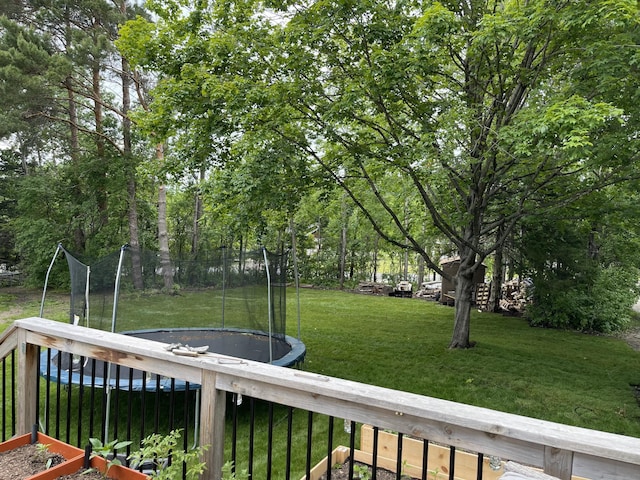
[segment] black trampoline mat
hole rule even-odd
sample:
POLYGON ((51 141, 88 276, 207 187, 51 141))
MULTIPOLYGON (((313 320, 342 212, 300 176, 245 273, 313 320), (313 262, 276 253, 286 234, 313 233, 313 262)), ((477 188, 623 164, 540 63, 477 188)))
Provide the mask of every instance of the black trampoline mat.
MULTIPOLYGON (((188 345, 192 347, 209 346, 208 352, 231 356, 266 363, 270 363, 269 338, 267 334, 237 330, 165 329, 167 330, 158 330, 123 332, 126 334, 132 336, 169 344, 177 344, 188 345)), ((291 346, 283 338, 272 337, 271 344, 272 358, 276 360, 282 358, 292 350, 291 346)))

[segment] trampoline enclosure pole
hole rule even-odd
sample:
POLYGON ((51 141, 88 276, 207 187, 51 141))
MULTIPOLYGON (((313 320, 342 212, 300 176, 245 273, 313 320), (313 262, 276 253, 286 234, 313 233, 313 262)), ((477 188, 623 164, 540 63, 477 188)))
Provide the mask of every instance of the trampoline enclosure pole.
POLYGON ((121 247, 120 254, 116 276, 114 286, 114 297, 113 302, 112 317, 111 332, 115 333, 117 313, 117 309, 119 294, 121 274, 123 262, 124 254, 126 249, 126 245, 121 247))
POLYGON ((301 340, 301 319, 300 296, 300 287, 298 267, 297 258, 297 253, 296 232, 293 217, 291 217, 290 222, 291 240, 292 248, 293 266, 295 287, 296 291, 297 311, 297 330, 298 340, 301 340))
MULTIPOLYGON (((90 281, 91 267, 87 264, 87 271, 85 287, 85 327, 89 327, 90 306, 89 299, 90 285, 90 281)), ((77 325, 76 319, 74 316, 73 323, 75 325, 77 325)))
MULTIPOLYGON (((112 321, 111 332, 115 333, 117 309, 117 304, 119 293, 121 272, 124 254, 126 246, 122 246, 121 249, 114 287, 114 298, 112 316, 112 321)), ((106 393, 106 407, 105 428, 104 433, 105 443, 108 442, 109 436, 110 413, 111 395, 111 364, 106 362, 107 372, 107 378, 105 387, 106 393)), ((117 384, 114 388, 118 388, 117 384)))
POLYGON ((221 325, 223 329, 225 326, 225 305, 226 285, 227 279, 226 281, 227 271, 227 261, 226 248, 224 245, 222 248, 222 291, 221 314, 221 325))
POLYGON ((268 337, 269 341, 269 363, 272 363, 273 359, 272 346, 272 310, 271 287, 271 278, 269 268, 269 264, 267 256, 266 248, 262 247, 263 255, 265 262, 265 267, 267 279, 268 294, 268 311, 269 333, 268 337))
POLYGON ((50 274, 58 254, 61 248, 61 244, 58 245, 46 274, 43 291, 40 308, 39 317, 42 318, 47 287, 50 274))

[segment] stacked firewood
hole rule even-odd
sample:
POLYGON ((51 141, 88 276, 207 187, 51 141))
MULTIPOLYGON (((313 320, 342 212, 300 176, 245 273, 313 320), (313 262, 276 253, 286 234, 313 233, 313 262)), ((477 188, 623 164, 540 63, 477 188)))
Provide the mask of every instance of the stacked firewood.
POLYGON ((533 285, 530 279, 519 280, 519 279, 515 279, 502 284, 502 293, 500 303, 500 308, 505 311, 522 313, 530 301, 530 289, 533 285))

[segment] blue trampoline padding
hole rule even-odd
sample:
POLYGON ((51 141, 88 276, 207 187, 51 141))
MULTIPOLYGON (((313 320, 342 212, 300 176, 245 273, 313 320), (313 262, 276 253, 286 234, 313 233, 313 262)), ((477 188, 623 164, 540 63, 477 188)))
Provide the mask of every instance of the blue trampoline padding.
MULTIPOLYGON (((271 352, 274 360, 269 363, 269 335, 264 332, 238 329, 170 328, 172 329, 152 329, 121 332, 126 335, 152 340, 168 344, 177 343, 194 347, 208 345, 210 353, 217 353, 279 366, 289 367, 304 361, 306 350, 305 344, 299 340, 289 336, 271 337, 271 352)), ((78 357, 71 358, 70 354, 52 349, 41 353, 40 362, 40 375, 51 381, 66 385, 71 384, 103 388, 107 386, 123 390, 140 391, 168 391, 172 389, 172 379, 148 373, 144 378, 142 371, 121 366, 117 375, 116 365, 111 365, 111 372, 105 372, 105 362, 96 360, 84 359, 85 365, 81 368, 78 357), (49 368, 47 368, 49 353, 51 360, 49 368)), ((187 383, 175 378, 173 386, 174 391, 183 391, 187 389, 187 383)), ((189 390, 197 390, 201 386, 197 384, 189 384, 189 390)))

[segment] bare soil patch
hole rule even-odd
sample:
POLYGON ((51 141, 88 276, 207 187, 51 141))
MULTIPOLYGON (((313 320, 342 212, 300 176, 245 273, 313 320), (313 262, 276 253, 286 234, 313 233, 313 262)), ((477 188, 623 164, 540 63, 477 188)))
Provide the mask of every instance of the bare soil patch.
MULTIPOLYGON (((360 478, 371 478, 372 470, 370 466, 358 462, 354 462, 354 473, 352 478, 349 477, 349 462, 348 461, 331 470, 331 480, 356 480, 360 478), (358 468, 366 468, 368 469, 369 477, 360 477, 358 473, 358 468)), ((394 473, 384 469, 376 468, 376 480, 396 480, 396 473, 394 473)), ((416 480, 412 477, 404 475, 402 477, 403 480, 416 480)), ((327 476, 324 473, 319 480, 326 480, 327 476)))
POLYGON ((106 478, 101 473, 94 471, 88 472, 85 470, 81 470, 76 473, 59 477, 59 480, 103 480, 106 478))
MULTIPOLYGON (((0 452, 0 480, 21 480, 32 475, 42 472, 47 469, 55 466, 65 461, 64 457, 58 454, 49 452, 45 450, 38 444, 27 444, 6 452, 0 452)), ((62 476, 57 480, 103 480, 106 478, 99 472, 95 471, 87 472, 84 468, 75 473, 62 476)))
POLYGON ((619 336, 633 349, 640 352, 640 327, 636 327, 628 330, 619 336))
POLYGON ((28 444, 6 452, 0 452, 0 480, 22 480, 27 477, 43 471, 47 468, 55 466, 61 463, 65 460, 63 456, 44 450, 36 444, 28 444))

